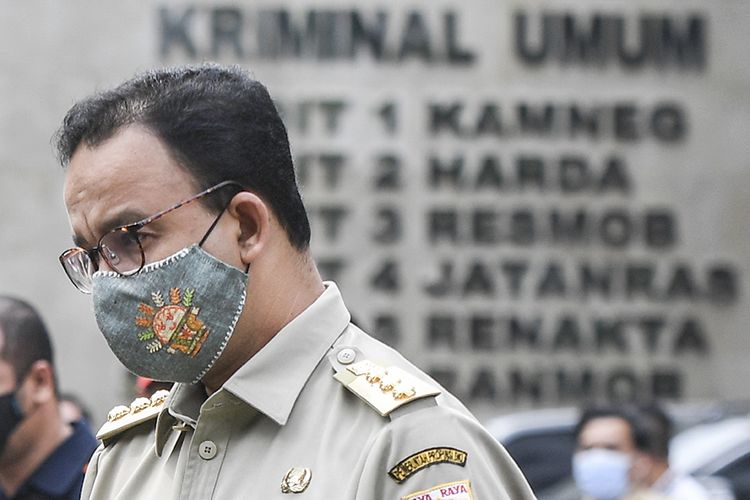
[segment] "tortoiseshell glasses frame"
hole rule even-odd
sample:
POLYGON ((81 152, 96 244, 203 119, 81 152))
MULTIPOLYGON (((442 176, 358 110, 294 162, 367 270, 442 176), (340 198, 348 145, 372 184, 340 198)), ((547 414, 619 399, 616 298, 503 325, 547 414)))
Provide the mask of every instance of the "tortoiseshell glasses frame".
MULTIPOLYGON (((107 232, 100 238, 96 247, 89 249, 74 247, 63 252, 59 257, 60 262, 67 276, 77 289, 84 293, 91 293, 93 286, 92 279, 93 275, 99 268, 99 257, 103 258, 109 268, 121 276, 128 276, 136 274, 144 267, 146 260, 145 254, 138 233, 143 227, 167 214, 192 202, 205 197, 227 186, 233 185, 240 190, 244 189, 242 185, 235 181, 228 180, 219 183, 166 209, 139 221, 115 228, 107 232)), ((219 220, 220 213, 206 234, 207 236, 219 220)), ((205 237, 198 244, 204 243, 205 237)))

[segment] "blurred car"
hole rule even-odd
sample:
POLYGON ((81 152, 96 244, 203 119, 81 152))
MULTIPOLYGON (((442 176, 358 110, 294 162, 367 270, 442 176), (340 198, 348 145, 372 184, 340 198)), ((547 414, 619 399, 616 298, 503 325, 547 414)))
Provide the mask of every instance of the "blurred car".
POLYGON ((675 470, 701 477, 715 477, 724 478, 729 484, 737 500, 750 500, 750 416, 732 417, 720 421, 693 426, 674 437, 670 446, 670 463, 675 470))
POLYGON ((574 408, 555 408, 520 412, 496 417, 484 423, 487 429, 503 445, 519 466, 537 497, 572 477, 571 460, 575 447, 574 428, 579 418, 579 411, 574 408))

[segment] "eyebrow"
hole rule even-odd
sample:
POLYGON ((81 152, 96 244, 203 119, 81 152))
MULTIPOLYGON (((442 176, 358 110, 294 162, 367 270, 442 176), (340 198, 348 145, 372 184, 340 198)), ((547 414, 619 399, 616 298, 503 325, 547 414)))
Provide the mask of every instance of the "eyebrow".
MULTIPOLYGON (((103 221, 99 226, 99 238, 103 235, 116 228, 128 225, 142 220, 149 217, 141 211, 137 209, 128 209, 113 215, 103 221)), ((88 241, 87 239, 74 234, 73 241, 77 247, 86 248, 88 241)))

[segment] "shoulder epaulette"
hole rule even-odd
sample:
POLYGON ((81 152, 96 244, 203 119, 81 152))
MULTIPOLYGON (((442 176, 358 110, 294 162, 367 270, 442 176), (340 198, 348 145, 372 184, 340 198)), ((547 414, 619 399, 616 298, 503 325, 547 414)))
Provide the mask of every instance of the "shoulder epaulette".
POLYGON ((374 409, 382 416, 387 416, 396 409, 413 401, 427 397, 440 394, 440 390, 397 367, 383 367, 369 360, 365 360, 349 365, 344 369, 337 372, 334 377, 352 392, 374 409))
POLYGON ((96 435, 97 439, 107 442, 106 441, 125 431, 154 418, 160 413, 170 392, 162 389, 154 393, 150 399, 145 397, 137 398, 128 406, 120 405, 113 408, 108 414, 107 420, 99 430, 96 435))

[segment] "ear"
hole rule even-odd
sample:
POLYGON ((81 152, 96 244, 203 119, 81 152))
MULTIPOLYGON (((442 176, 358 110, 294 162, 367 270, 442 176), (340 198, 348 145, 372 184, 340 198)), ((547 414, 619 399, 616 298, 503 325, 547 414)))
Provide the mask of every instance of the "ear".
POLYGON ((27 399, 34 405, 41 405, 55 399, 55 385, 53 369, 50 363, 45 360, 36 360, 32 365, 23 382, 24 387, 24 391, 27 395, 27 399))
POLYGON ((234 196, 226 210, 237 220, 237 239, 240 250, 240 257, 244 265, 250 265, 257 257, 268 243, 270 237, 271 221, 271 211, 262 198, 248 191, 243 191, 234 196))

